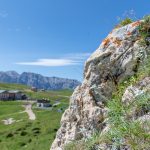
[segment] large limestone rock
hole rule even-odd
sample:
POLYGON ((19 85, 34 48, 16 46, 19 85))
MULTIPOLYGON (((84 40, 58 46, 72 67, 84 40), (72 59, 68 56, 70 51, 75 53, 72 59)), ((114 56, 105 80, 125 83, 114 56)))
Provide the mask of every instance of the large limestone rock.
MULTIPOLYGON (((99 47, 91 56, 87 61, 85 65, 84 74, 84 79, 82 85, 76 88, 70 100, 70 105, 63 115, 61 121, 61 126, 57 133, 56 137, 51 147, 51 150, 61 150, 65 144, 73 140, 78 140, 83 138, 87 138, 91 136, 95 130, 103 131, 106 126, 105 120, 107 113, 107 109, 105 106, 107 101, 111 98, 112 94, 117 88, 117 84, 125 78, 129 76, 134 75, 137 70, 140 60, 147 55, 142 52, 142 47, 139 46, 138 42, 139 40, 137 27, 141 23, 138 21, 123 27, 114 29, 102 43, 99 47)), ((123 101, 126 101, 125 97, 123 101)))

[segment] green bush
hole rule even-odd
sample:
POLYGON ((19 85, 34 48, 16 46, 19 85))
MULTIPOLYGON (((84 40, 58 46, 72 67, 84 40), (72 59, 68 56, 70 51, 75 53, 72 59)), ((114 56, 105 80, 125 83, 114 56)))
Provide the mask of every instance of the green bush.
POLYGON ((27 143, 21 142, 18 144, 22 147, 26 145, 26 144, 27 143))
POLYGON ((144 17, 142 22, 139 27, 139 31, 141 39, 141 44, 148 46, 150 45, 150 15, 144 17))
POLYGON ((14 136, 14 134, 12 133, 10 133, 5 137, 10 138, 14 136))
POLYGON ((26 136, 28 133, 24 131, 23 131, 19 134, 22 136, 26 136))
POLYGON ((122 19, 121 22, 120 21, 119 26, 121 26, 121 27, 129 24, 133 22, 133 20, 127 17, 127 19, 126 17, 123 21, 122 19))

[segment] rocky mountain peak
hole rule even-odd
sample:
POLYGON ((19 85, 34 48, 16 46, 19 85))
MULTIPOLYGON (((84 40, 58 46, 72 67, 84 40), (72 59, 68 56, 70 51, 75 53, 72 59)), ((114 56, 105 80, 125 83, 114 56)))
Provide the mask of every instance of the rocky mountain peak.
POLYGON ((0 82, 5 83, 13 83, 24 84, 29 86, 33 86, 38 88, 41 89, 55 90, 66 89, 73 89, 77 87, 80 83, 79 81, 71 79, 68 79, 56 77, 46 77, 39 74, 34 73, 30 72, 24 72, 21 74, 16 73, 18 72, 12 71, 9 71, 5 72, 0 72, 0 82))
MULTIPOLYGON (((64 113, 61 120, 61 126, 57 133, 56 137, 51 147, 51 150, 59 150, 63 149, 66 144, 72 141, 90 138, 95 131, 104 132, 108 127, 106 122, 108 109, 107 108, 107 101, 112 98, 112 93, 118 90, 118 84, 122 82, 123 80, 136 74, 141 59, 147 58, 147 54, 141 51, 146 48, 139 44, 139 35, 138 28, 141 22, 142 21, 137 21, 125 26, 120 28, 116 28, 108 35, 106 39, 104 39, 99 47, 90 57, 86 62, 84 70, 84 79, 81 85, 76 88, 70 100, 70 105, 68 109, 64 113)), ((103 149, 107 149, 105 146, 103 149)), ((147 82, 146 88, 148 84, 147 82)))
POLYGON ((18 77, 20 75, 15 71, 6 71, 5 73, 10 76, 14 77, 18 77))

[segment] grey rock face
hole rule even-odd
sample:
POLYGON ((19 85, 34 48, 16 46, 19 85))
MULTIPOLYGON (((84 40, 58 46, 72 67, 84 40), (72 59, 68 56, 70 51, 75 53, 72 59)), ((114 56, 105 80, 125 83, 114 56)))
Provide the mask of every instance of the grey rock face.
MULTIPOLYGON (((132 85, 127 88, 124 93, 122 99, 123 104, 125 104, 125 106, 129 106, 130 104, 134 102, 135 99, 139 97, 139 98, 147 93, 149 93, 148 96, 150 99, 150 77, 146 77, 142 79, 136 86, 132 86, 132 85)), ((139 110, 137 112, 136 107, 133 107, 130 115, 131 116, 133 120, 145 118, 144 115, 145 117, 145 115, 149 117, 147 118, 150 122, 150 114, 147 112, 150 111, 150 108, 139 110)))
POLYGON ((137 27, 141 22, 135 22, 133 23, 118 29, 114 29, 102 43, 99 47, 91 56, 87 61, 85 65, 84 74, 84 80, 81 86, 78 86, 75 90, 70 100, 70 105, 63 115, 61 121, 61 126, 57 133, 56 137, 51 147, 51 150, 59 150, 63 149, 64 145, 71 141, 89 137, 93 134, 95 130, 104 131, 106 126, 105 121, 107 112, 106 103, 111 97, 113 92, 117 90, 117 84, 123 80, 127 77, 134 75, 137 69, 139 62, 139 58, 140 60, 139 54, 142 48, 138 43, 138 36, 137 27))
POLYGON ((9 83, 15 83, 24 84, 29 86, 33 86, 42 89, 56 90, 63 89, 73 89, 80 85, 80 82, 76 80, 67 79, 54 77, 45 77, 39 74, 25 72, 19 75, 17 72, 13 71, 8 71, 6 72, 0 72, 0 82, 9 83))

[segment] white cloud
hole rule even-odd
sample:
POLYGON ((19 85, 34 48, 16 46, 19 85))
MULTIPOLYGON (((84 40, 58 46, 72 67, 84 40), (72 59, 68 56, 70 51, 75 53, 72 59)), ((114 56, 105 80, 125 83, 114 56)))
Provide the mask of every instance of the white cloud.
POLYGON ((15 63, 19 65, 23 65, 38 66, 44 66, 51 67, 56 66, 54 67, 59 66, 63 66, 76 65, 80 63, 81 62, 73 60, 67 59, 38 59, 38 60, 31 62, 23 62, 15 63))
POLYGON ((2 18, 6 18, 8 15, 9 14, 5 11, 0 11, 0 17, 2 18))
POLYGON ((75 65, 79 65, 83 63, 88 56, 89 58, 90 53, 79 53, 75 54, 67 54, 64 58, 60 58, 52 59, 54 58, 46 59, 39 59, 34 61, 28 62, 20 62, 14 64, 21 65, 37 66, 53 67, 60 66, 68 66, 75 65))

